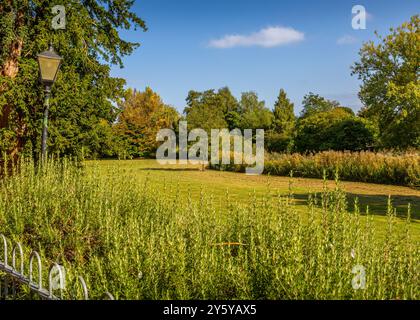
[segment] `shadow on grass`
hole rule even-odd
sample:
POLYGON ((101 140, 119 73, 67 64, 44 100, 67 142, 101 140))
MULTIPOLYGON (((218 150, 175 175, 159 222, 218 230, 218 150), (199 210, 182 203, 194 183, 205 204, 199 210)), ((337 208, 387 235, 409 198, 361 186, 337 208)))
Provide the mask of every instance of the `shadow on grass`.
MULTIPOLYGON (((366 209, 368 205, 370 214, 385 216, 387 211, 388 196, 375 194, 371 195, 348 193, 347 191, 346 195, 348 203, 348 209, 350 212, 354 212, 354 203, 356 198, 358 199, 360 212, 365 215, 366 209)), ((392 206, 396 209, 396 213, 399 218, 405 219, 407 216, 408 208, 408 204, 411 203, 411 218, 413 219, 420 220, 420 197, 411 195, 392 195, 391 200, 392 206)), ((308 192, 303 194, 294 194, 294 198, 296 199, 295 203, 299 205, 307 205, 307 201, 309 196, 308 192)), ((321 197, 319 193, 317 197, 321 197)))
POLYGON ((137 170, 146 171, 200 171, 199 168, 140 168, 137 170))

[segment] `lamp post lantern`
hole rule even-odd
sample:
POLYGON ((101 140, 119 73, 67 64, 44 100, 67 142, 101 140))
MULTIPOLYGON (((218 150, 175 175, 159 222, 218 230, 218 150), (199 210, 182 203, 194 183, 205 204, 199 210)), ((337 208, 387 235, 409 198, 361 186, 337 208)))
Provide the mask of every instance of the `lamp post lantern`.
POLYGON ((52 45, 50 45, 49 50, 41 53, 37 55, 40 74, 40 81, 45 87, 44 117, 43 120, 42 145, 42 160, 46 160, 47 145, 48 123, 49 101, 51 90, 51 88, 55 81, 62 59, 53 49, 52 45))

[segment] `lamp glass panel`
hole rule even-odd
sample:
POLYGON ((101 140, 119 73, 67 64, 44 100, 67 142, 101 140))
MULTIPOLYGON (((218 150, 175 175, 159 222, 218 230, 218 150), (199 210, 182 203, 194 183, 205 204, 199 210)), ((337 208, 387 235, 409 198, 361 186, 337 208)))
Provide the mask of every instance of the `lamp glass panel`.
POLYGON ((39 63, 41 72, 41 77, 43 81, 51 81, 51 82, 55 80, 55 77, 58 70, 59 69, 60 61, 59 59, 48 58, 40 56, 38 59, 39 59, 39 63))

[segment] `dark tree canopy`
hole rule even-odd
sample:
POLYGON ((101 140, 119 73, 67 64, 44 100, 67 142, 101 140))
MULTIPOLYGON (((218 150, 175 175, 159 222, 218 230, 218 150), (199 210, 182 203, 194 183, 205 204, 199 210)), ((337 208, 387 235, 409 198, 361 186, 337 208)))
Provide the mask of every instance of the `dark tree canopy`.
POLYGON ((296 150, 300 152, 313 151, 338 150, 347 150, 356 151, 363 150, 373 145, 373 133, 368 123, 350 113, 344 108, 337 107, 329 111, 318 112, 304 118, 301 118, 297 126, 297 132, 295 142, 296 150))

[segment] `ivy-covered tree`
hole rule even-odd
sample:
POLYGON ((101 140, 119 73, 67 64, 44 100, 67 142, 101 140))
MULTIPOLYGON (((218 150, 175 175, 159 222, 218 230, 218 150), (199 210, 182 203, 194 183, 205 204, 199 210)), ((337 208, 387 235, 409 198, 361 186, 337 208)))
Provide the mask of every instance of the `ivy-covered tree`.
POLYGON ((36 55, 47 49, 50 42, 63 58, 63 63, 52 92, 49 128, 50 135, 48 143, 50 152, 69 153, 77 154, 83 151, 87 155, 103 151, 96 149, 100 143, 92 143, 98 131, 109 132, 100 129, 106 124, 109 128, 117 116, 115 105, 123 96, 124 79, 110 77, 110 65, 114 64, 122 67, 122 57, 131 54, 140 44, 124 40, 120 35, 121 30, 135 28, 146 30, 145 23, 132 10, 133 0, 113 0, 0 0, 0 152, 5 152, 15 157, 22 151, 27 150, 35 153, 39 152, 44 92, 38 81, 38 69, 36 55), (64 30, 54 30, 51 25, 55 15, 51 9, 56 5, 64 5, 66 13, 66 25, 64 30))
POLYGON ((391 33, 385 37, 378 36, 380 41, 377 45, 372 41, 365 43, 360 51, 360 61, 354 64, 353 72, 362 82, 359 97, 365 106, 360 115, 373 121, 378 124, 380 142, 382 146, 395 148, 420 147, 420 85, 419 81, 420 65, 420 15, 414 15, 409 22, 404 23, 396 29, 390 29, 391 33))

